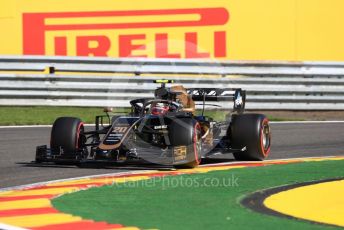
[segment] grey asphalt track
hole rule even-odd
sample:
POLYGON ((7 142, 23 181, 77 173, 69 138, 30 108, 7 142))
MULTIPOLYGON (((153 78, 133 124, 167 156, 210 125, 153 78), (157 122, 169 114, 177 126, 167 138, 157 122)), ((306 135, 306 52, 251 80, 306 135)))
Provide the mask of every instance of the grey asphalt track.
MULTIPOLYGON (((97 166, 90 168, 78 168, 74 166, 50 165, 41 166, 33 163, 36 145, 49 144, 50 128, 42 127, 28 128, 0 128, 0 188, 15 186, 51 180, 62 179, 83 176, 118 172, 132 170, 138 170, 147 169, 147 166, 143 167, 129 166, 125 167, 123 166, 102 168, 97 166)), ((272 147, 269 159, 277 159, 303 157, 344 155, 344 123, 299 123, 295 124, 272 124, 272 147)), ((231 154, 221 156, 229 160, 233 159, 231 154)), ((221 161, 217 159, 208 161, 208 163, 215 163, 221 161)))

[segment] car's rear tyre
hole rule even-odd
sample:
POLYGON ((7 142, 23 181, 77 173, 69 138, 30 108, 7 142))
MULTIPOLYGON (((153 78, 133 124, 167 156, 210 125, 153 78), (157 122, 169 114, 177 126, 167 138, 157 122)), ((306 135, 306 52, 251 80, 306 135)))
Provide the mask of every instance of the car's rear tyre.
POLYGON ((240 115, 234 115, 232 118, 231 127, 230 125, 229 134, 232 148, 237 149, 241 149, 246 147, 245 151, 233 153, 236 160, 260 161, 265 159, 268 155, 270 151, 271 141, 271 130, 269 124, 269 120, 264 115, 260 114, 242 114, 240 115))
POLYGON ((169 137, 171 144, 174 148, 178 148, 182 147, 186 149, 187 155, 187 159, 182 163, 178 163, 173 166, 176 168, 193 168, 198 166, 201 162, 202 143, 201 136, 201 128, 199 123, 195 120, 191 118, 179 118, 172 122, 170 126, 169 133, 169 137))
POLYGON ((63 149, 64 153, 69 154, 75 154, 78 150, 83 148, 83 144, 85 143, 83 132, 84 132, 84 124, 80 119, 72 117, 61 117, 56 119, 53 125, 51 133, 51 140, 50 144, 52 150, 57 150, 61 148, 63 149))

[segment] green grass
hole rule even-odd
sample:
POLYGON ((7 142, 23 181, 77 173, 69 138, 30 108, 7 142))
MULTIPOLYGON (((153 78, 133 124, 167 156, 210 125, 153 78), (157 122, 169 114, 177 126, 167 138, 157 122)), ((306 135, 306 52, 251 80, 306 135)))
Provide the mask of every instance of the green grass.
MULTIPOLYGON (((40 106, 30 107, 4 106, 0 106, 0 125, 37 125, 52 124, 56 118, 63 116, 67 116, 78 117, 82 119, 86 123, 94 123, 95 115, 104 115, 103 108, 76 107, 56 107, 40 106)), ((223 111, 210 111, 205 111, 205 115, 213 117, 216 120, 225 120, 226 113, 223 111)), ((129 109, 120 108, 115 110, 115 112, 122 113, 127 113, 129 109)), ((270 121, 279 120, 277 121, 290 120, 288 119, 284 119, 269 117, 270 121)), ((200 111, 197 112, 200 114, 200 111)))
POLYGON ((190 175, 186 175, 149 180, 101 187, 64 195, 53 200, 54 207, 63 212, 98 221, 106 221, 110 223, 119 223, 128 226, 136 226, 145 229, 269 229, 281 228, 286 229, 330 229, 334 227, 315 224, 309 222, 266 215, 249 210, 240 204, 240 200, 247 195, 256 191, 268 188, 301 182, 342 177, 344 176, 344 160, 336 161, 312 162, 237 169, 190 175), (210 180, 219 181, 222 186, 205 186, 210 180), (223 186, 230 184, 228 180, 232 180, 232 186, 223 186), (188 181, 194 186, 186 186, 188 181))
MULTIPOLYGON (((35 125, 52 124, 56 118, 63 116, 79 117, 86 123, 95 123, 95 115, 105 115, 102 108, 75 107, 43 107, 39 106, 35 107, 10 107, 4 106, 0 108, 0 125, 35 125)), ((123 109, 119 109, 118 112, 125 110, 123 109)))

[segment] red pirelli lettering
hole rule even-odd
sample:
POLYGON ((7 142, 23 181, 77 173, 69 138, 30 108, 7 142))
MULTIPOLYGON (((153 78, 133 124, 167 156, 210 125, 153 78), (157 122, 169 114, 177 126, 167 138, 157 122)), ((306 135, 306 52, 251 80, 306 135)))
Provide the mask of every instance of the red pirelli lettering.
POLYGON ((106 36, 77 36, 76 40, 77 42, 77 56, 108 56, 107 53, 110 49, 111 43, 110 39, 106 36), (93 45, 92 47, 91 43, 96 44, 95 46, 93 45))
POLYGON ((181 56, 180 54, 174 53, 169 53, 168 48, 168 35, 166 34, 160 34, 160 33, 155 35, 155 45, 156 43, 155 56, 158 58, 180 58, 181 56))
POLYGON ((67 38, 65 37, 55 37, 55 55, 62 56, 66 56, 67 54, 67 38))
MULTIPOLYGON (((122 30, 127 29, 150 28, 187 27, 196 27, 225 25, 229 19, 229 12, 224 8, 221 7, 217 8, 176 9, 150 10, 114 11, 90 12, 63 12, 41 13, 23 13, 23 54, 28 55, 42 55, 46 54, 45 46, 46 42, 46 33, 50 31, 64 31, 95 30, 99 31, 104 30, 122 30), (144 21, 121 23, 113 23, 109 18, 109 23, 75 24, 47 24, 46 19, 56 19, 75 18, 95 18, 95 22, 98 17, 121 17, 134 16, 139 18, 141 16, 169 16, 172 15, 197 15, 199 19, 193 19, 173 21, 174 20, 160 21, 144 21)), ((97 56, 107 56, 111 43, 110 39, 105 36, 81 36, 77 37, 77 55, 84 56, 92 55, 97 56), (94 48, 89 44, 97 44, 94 48)), ((137 49, 145 49, 145 44, 138 46, 131 43, 132 40, 141 40, 143 37, 130 37, 133 35, 119 35, 119 44, 125 47, 119 46, 119 56, 129 55, 133 57, 132 52, 137 49)), ((163 33, 157 33, 155 39, 157 44, 159 43, 161 49, 156 53, 157 57, 170 57, 179 58, 181 54, 171 54, 168 50, 168 42, 163 33)), ((55 38, 55 55, 67 55, 67 37, 60 36, 55 38)), ((192 47, 188 56, 191 57, 205 57, 210 56, 206 53, 200 53, 192 47)), ((215 51, 214 54, 220 57, 225 56, 226 51, 220 50, 226 45, 224 44, 214 47, 215 51)), ((190 33, 185 35, 188 43, 197 40, 197 35, 190 33)), ((216 41, 225 42, 225 34, 219 32, 214 38, 216 41)))
POLYGON ((189 33, 186 33, 185 36, 185 48, 186 46, 185 53, 185 57, 188 58, 209 58, 210 56, 211 55, 207 52, 200 52, 199 53, 197 43, 198 45, 198 40, 197 33, 193 32, 189 33))
POLYGON ((147 37, 143 34, 139 34, 137 35, 120 35, 119 38, 119 57, 146 57, 146 55, 134 55, 132 52, 135 50, 143 50, 147 47, 143 44, 145 43, 133 45, 133 41, 136 40, 143 40, 147 37))

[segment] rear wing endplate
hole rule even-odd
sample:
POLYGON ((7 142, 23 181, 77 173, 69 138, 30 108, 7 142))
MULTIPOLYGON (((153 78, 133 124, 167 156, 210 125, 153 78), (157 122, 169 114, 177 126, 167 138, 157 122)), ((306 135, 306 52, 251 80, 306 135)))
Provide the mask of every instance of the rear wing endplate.
POLYGON ((205 102, 210 101, 233 101, 234 105, 233 104, 233 109, 240 112, 244 110, 245 106, 246 96, 246 91, 245 91, 240 88, 233 89, 229 88, 188 88, 187 91, 194 101, 201 101, 205 102))

